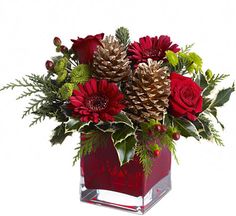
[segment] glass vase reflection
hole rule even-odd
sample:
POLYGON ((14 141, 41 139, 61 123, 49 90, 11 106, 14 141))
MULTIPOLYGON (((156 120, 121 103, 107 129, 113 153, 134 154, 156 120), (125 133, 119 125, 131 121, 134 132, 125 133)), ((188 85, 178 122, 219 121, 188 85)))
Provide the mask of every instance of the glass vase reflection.
POLYGON ((171 178, 170 174, 171 166, 171 153, 167 148, 163 148, 158 157, 153 159, 153 164, 151 174, 147 176, 144 174, 142 165, 140 164, 138 156, 135 155, 134 159, 120 167, 119 159, 111 139, 109 139, 108 143, 107 143, 90 154, 81 158, 81 174, 80 195, 81 201, 93 204, 102 205, 112 207, 143 214, 162 198, 171 188, 171 178))

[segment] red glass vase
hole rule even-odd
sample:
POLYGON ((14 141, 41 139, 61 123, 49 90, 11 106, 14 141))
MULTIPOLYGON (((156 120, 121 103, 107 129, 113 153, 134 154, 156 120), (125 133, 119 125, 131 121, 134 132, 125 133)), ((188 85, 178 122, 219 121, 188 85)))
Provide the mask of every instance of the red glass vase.
POLYGON ((81 201, 123 209, 143 214, 164 196, 171 188, 170 170, 171 168, 171 153, 167 148, 163 148, 158 157, 153 159, 152 171, 150 175, 145 176, 142 165, 140 164, 138 156, 135 155, 134 159, 122 166, 120 166, 118 156, 111 139, 109 139, 108 143, 107 143, 90 154, 81 158, 81 186, 80 190, 81 194, 81 201))

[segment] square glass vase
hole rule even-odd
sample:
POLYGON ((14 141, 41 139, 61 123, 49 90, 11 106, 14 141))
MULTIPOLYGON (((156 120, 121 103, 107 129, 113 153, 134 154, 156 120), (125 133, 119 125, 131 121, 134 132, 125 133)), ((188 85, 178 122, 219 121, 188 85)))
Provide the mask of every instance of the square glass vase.
POLYGON ((111 139, 107 143, 93 152, 81 158, 81 168, 80 191, 80 200, 83 202, 120 209, 140 214, 143 214, 156 204, 171 188, 171 176, 170 172, 171 168, 171 153, 167 148, 163 148, 158 157, 153 159, 153 164, 151 174, 147 176, 144 174, 142 165, 140 164, 138 156, 135 155, 133 160, 130 161, 122 166, 120 166, 118 156, 111 139))

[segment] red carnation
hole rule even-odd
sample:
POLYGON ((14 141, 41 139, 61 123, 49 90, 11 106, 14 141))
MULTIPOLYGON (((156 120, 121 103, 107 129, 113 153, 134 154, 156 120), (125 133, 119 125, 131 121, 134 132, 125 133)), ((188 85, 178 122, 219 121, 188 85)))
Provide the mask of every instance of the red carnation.
POLYGON ((177 52, 181 49, 179 49, 177 44, 172 44, 172 43, 169 36, 162 35, 158 38, 157 36, 153 37, 146 36, 139 39, 139 42, 135 42, 129 45, 128 52, 129 58, 133 63, 135 68, 137 67, 139 63, 143 62, 147 62, 147 59, 150 58, 157 61, 162 60, 164 59, 166 54, 164 53, 168 50, 170 50, 174 52, 177 52))
POLYGON ((99 123, 99 120, 106 121, 114 121, 114 116, 121 112, 125 107, 121 102, 123 100, 124 96, 119 90, 117 85, 114 83, 110 83, 106 80, 101 80, 91 79, 83 85, 78 84, 78 90, 73 90, 73 94, 70 98, 70 104, 68 105, 68 109, 71 109, 73 117, 78 118, 83 122, 91 121, 95 123, 99 123))
POLYGON ((79 61, 82 64, 89 64, 91 63, 93 59, 93 55, 96 50, 98 45, 102 45, 100 40, 102 40, 104 36, 104 33, 102 33, 94 36, 90 35, 84 38, 79 38, 79 36, 77 40, 72 40, 73 43, 72 48, 75 54, 75 56, 79 61))
POLYGON ((202 104, 203 100, 201 94, 202 90, 201 87, 190 78, 181 75, 174 72, 172 72, 170 76, 171 84, 171 94, 169 99, 170 107, 170 112, 173 116, 178 117, 186 117, 190 120, 193 121, 197 119, 196 114, 202 112, 202 104))

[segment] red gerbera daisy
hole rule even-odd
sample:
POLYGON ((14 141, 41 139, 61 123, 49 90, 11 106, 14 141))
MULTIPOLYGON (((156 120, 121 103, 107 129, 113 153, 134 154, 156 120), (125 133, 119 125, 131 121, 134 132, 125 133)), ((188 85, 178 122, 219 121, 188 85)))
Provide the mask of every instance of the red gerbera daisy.
POLYGON ((73 90, 73 94, 70 98, 70 104, 68 105, 68 109, 72 110, 73 117, 80 118, 81 122, 86 122, 91 121, 95 123, 99 123, 99 120, 106 121, 115 121, 113 116, 118 114, 121 110, 125 108, 121 101, 123 100, 124 96, 119 90, 117 85, 114 83, 110 83, 106 80, 101 80, 91 79, 83 85, 78 84, 78 90, 73 90))
POLYGON ((168 50, 170 50, 174 52, 177 52, 181 49, 179 49, 177 44, 172 44, 172 43, 169 36, 162 35, 158 38, 157 36, 153 37, 146 36, 139 39, 139 42, 135 42, 129 45, 128 52, 129 58, 133 63, 135 68, 137 67, 139 63, 143 62, 147 62, 147 59, 150 58, 157 61, 162 60, 164 59, 166 54, 164 53, 168 50))

